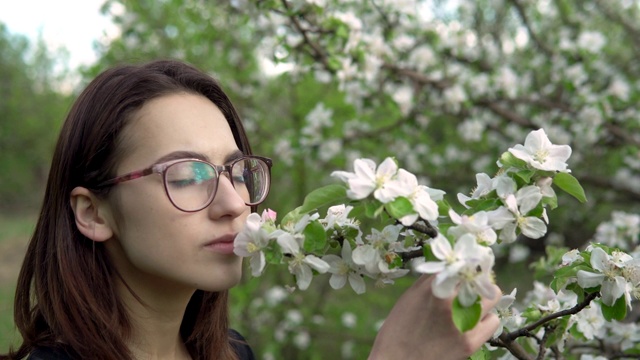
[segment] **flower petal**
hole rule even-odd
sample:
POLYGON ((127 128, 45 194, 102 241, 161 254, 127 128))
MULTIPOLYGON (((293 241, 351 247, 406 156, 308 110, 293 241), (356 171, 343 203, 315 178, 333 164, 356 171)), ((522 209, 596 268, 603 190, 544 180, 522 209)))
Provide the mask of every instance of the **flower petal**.
POLYGON ((330 285, 333 289, 341 289, 345 285, 347 280, 347 276, 343 274, 335 274, 331 276, 329 281, 330 285))
POLYGON ((260 276, 266 264, 264 252, 259 252, 254 254, 253 255, 250 260, 250 265, 252 272, 252 276, 256 277, 260 276))
POLYGON ((528 237, 532 239, 536 239, 540 238, 546 234, 547 228, 545 223, 540 219, 533 217, 527 217, 520 221, 520 228, 523 234, 528 237))
POLYGON ((415 271, 421 273, 425 273, 429 274, 438 273, 444 270, 445 268, 445 262, 425 262, 420 264, 415 267, 415 271))
POLYGON ((293 236, 289 233, 284 233, 277 238, 277 242, 280 246, 282 248, 282 252, 286 254, 295 254, 299 253, 299 245, 293 236))
POLYGON ((309 286, 313 277, 311 269, 307 265, 303 264, 294 268, 293 273, 295 276, 297 285, 300 290, 306 290, 309 286))
POLYGON ((360 276, 358 274, 350 273, 348 277, 349 282, 353 290, 358 294, 360 294, 364 293, 366 288, 365 285, 364 279, 360 276))
POLYGON ((580 269, 577 273, 577 280, 578 284, 583 288, 592 288, 601 285, 604 279, 604 275, 585 271, 580 269))
POLYGON ((325 273, 329 270, 330 266, 329 264, 318 257, 314 255, 308 255, 304 258, 303 262, 307 264, 320 273, 325 273))

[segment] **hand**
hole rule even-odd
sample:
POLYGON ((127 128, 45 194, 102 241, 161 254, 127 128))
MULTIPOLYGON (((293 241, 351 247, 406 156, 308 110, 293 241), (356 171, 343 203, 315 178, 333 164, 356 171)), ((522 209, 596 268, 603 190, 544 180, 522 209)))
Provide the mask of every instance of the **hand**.
MULTIPOLYGON (((499 325, 499 317, 489 311, 498 303, 500 296, 495 299, 483 299, 481 319, 474 329, 461 334, 452 321, 452 299, 443 300, 435 297, 432 292, 431 284, 433 276, 423 275, 400 297, 382 326, 375 340, 369 359, 373 360, 396 359, 419 359, 450 360, 466 359, 483 345, 494 333, 499 325)), ((496 286, 497 294, 501 294, 500 289, 496 286)))

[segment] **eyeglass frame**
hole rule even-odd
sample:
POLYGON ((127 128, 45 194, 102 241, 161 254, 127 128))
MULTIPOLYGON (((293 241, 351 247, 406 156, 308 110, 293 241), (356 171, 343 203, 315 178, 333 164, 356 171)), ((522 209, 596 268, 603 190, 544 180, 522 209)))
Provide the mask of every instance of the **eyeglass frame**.
POLYGON ((254 155, 244 155, 227 164, 223 165, 217 165, 203 159, 191 158, 187 158, 177 159, 155 164, 143 169, 130 172, 102 182, 95 187, 100 188, 114 186, 127 181, 133 180, 154 174, 161 175, 165 192, 172 205, 180 211, 191 213, 200 211, 210 205, 213 201, 217 192, 219 184, 219 180, 223 173, 226 172, 231 183, 235 187, 233 182, 232 169, 234 165, 241 161, 249 159, 255 159, 263 161, 267 166, 267 172, 268 180, 264 197, 260 202, 252 203, 244 203, 248 206, 256 206, 262 203, 266 198, 270 190, 271 180, 271 170, 273 163, 272 159, 266 157, 254 155), (192 161, 207 164, 213 168, 217 176, 214 190, 209 198, 202 207, 194 210, 187 210, 183 209, 176 204, 170 194, 167 183, 166 170, 171 166, 178 163, 192 161))

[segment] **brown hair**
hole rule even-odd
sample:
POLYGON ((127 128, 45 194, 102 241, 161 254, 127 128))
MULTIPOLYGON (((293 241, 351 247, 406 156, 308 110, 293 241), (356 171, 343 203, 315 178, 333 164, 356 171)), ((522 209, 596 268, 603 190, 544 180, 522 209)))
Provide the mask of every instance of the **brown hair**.
MULTIPOLYGON (((230 125, 236 144, 243 153, 251 154, 250 146, 237 112, 217 82, 209 76, 189 65, 177 61, 163 60, 136 66, 121 66, 105 71, 93 80, 81 94, 73 106, 62 128, 53 158, 43 204, 34 233, 30 241, 18 281, 15 299, 15 323, 23 338, 22 346, 6 355, 0 355, 0 359, 22 359, 36 347, 42 346, 55 348, 81 359, 130 359, 131 355, 125 343, 131 331, 131 325, 123 304, 116 294, 115 281, 118 276, 102 243, 93 242, 82 235, 76 227, 70 203, 70 191, 77 186, 91 188, 114 175, 115 167, 121 155, 116 152, 121 133, 132 114, 150 100, 168 94, 184 91, 203 95, 212 101, 222 112, 230 125)), ((234 358, 228 332, 227 291, 209 292, 198 290, 192 297, 185 312, 180 332, 192 357, 199 359, 234 358)))

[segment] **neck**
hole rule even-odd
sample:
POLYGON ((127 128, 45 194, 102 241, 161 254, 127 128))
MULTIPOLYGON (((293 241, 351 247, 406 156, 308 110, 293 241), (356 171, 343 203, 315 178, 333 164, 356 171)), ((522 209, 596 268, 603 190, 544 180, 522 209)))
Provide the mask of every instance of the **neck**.
POLYGON ((128 310, 132 328, 131 335, 127 343, 135 359, 155 360, 166 359, 191 359, 180 333, 180 328, 188 302, 193 294, 192 290, 179 291, 163 289, 135 288, 137 298, 120 282, 119 291, 123 302, 128 310))

